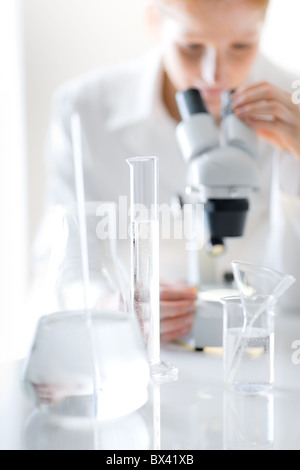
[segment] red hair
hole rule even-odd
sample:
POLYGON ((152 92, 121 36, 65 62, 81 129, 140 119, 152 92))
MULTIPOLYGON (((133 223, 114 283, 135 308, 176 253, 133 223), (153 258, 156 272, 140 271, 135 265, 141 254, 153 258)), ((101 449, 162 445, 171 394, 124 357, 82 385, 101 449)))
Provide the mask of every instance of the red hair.
MULTIPOLYGON (((241 0, 251 4, 252 4, 256 6, 267 7, 270 1, 271 0, 241 0)), ((170 3, 190 1, 194 2, 199 1, 197 2, 203 1, 201 2, 217 1, 221 2, 225 0, 156 0, 163 3, 170 3)))

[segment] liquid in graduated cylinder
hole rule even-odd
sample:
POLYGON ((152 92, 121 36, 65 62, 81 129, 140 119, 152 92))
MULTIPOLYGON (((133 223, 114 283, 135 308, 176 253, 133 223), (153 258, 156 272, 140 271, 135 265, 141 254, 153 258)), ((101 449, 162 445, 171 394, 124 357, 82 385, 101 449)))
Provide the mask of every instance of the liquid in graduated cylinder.
POLYGON ((41 319, 38 328, 30 357, 25 372, 25 385, 29 394, 34 400, 37 406, 54 414, 81 417, 96 417, 101 420, 112 419, 131 413, 145 404, 148 398, 149 368, 142 342, 131 319, 127 314, 119 312, 94 312, 91 317, 91 328, 88 324, 86 312, 81 313, 66 313, 50 315, 41 319))
POLYGON ((238 391, 254 393, 270 389, 274 382, 274 333, 267 329, 254 327, 244 333, 242 328, 231 328, 227 330, 226 338, 225 369, 225 382, 238 391), (241 352, 237 350, 241 336, 243 339, 243 346, 244 350, 241 352), (234 363, 235 355, 240 352, 239 362, 234 363))
POLYGON ((134 307, 140 326, 148 354, 149 363, 154 364, 160 362, 160 336, 159 297, 159 287, 155 285, 159 277, 159 247, 158 243, 159 235, 159 226, 158 221, 140 221, 133 223, 133 232, 135 248, 133 255, 134 279, 134 307))

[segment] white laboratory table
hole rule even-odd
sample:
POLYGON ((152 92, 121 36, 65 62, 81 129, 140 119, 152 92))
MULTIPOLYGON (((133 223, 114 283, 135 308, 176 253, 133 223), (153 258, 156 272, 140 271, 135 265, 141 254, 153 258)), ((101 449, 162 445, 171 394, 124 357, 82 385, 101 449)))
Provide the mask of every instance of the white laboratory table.
POLYGON ((149 403, 140 411, 119 421, 102 424, 96 427, 91 422, 71 420, 62 422, 41 413, 34 409, 23 393, 21 383, 22 361, 0 366, 0 450, 90 449, 117 450, 141 450, 141 449, 178 451, 199 450, 256 449, 277 450, 281 449, 296 450, 300 449, 300 355, 292 347, 296 340, 300 346, 300 308, 299 311, 281 313, 276 319, 275 388, 271 394, 251 396, 228 392, 223 388, 222 373, 222 356, 190 351, 171 344, 162 350, 162 358, 171 362, 179 368, 180 376, 177 382, 162 385, 159 389, 151 390, 149 403))

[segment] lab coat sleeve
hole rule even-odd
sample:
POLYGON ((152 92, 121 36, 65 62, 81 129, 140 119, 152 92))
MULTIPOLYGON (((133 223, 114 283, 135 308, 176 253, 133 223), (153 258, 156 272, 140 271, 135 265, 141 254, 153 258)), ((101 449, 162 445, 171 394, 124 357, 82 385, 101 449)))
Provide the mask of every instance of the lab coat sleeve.
POLYGON ((296 279, 296 282, 287 295, 282 299, 282 303, 288 307, 300 309, 300 160, 293 155, 287 152, 282 152, 278 160, 278 173, 279 189, 277 223, 275 219, 275 226, 278 230, 277 238, 280 245, 274 248, 280 253, 278 270, 294 275, 296 279))
POLYGON ((270 255, 274 261, 276 258, 276 264, 275 269, 295 276, 296 282, 287 295, 282 298, 282 304, 291 308, 300 308, 300 162, 291 154, 286 153, 280 155, 277 162, 278 166, 278 190, 275 196, 274 207, 272 219, 272 235, 273 243, 270 244, 270 255))
POLYGON ((290 293, 283 298, 283 304, 292 308, 300 308, 300 197, 289 195, 281 191, 280 196, 280 211, 282 219, 280 231, 281 245, 281 254, 282 252, 280 271, 294 275, 296 279, 296 283, 289 292, 290 293))
POLYGON ((61 88, 53 95, 51 118, 46 140, 45 151, 45 163, 47 175, 46 186, 46 190, 43 215, 32 248, 32 271, 33 283, 39 277, 43 277, 47 269, 51 254, 53 239, 53 234, 57 231, 54 207, 60 204, 67 204, 75 201, 74 178, 73 172, 72 149, 72 144, 70 134, 70 119, 76 107, 74 100, 68 91, 61 88))
POLYGON ((47 207, 59 204, 66 204, 75 201, 74 181, 71 134, 70 127, 71 116, 76 111, 76 100, 70 91, 65 90, 62 88, 56 92, 53 98, 52 109, 50 124, 47 136, 45 152, 47 177, 46 188, 46 197, 45 199, 47 207))
POLYGON ((300 161, 296 157, 289 153, 283 153, 280 158, 279 167, 279 182, 281 190, 284 194, 294 196, 300 196, 300 161))

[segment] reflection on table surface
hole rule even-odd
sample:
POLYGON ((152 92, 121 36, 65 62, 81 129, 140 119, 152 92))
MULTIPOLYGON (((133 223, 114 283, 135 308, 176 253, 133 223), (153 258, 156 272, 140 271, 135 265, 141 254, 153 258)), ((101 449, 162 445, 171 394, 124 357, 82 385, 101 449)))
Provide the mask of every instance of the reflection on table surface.
POLYGON ((149 405, 143 409, 119 420, 96 424, 88 420, 60 419, 35 411, 29 418, 24 429, 24 447, 29 450, 157 450, 206 450, 213 449, 236 450, 256 450, 295 449, 299 448, 300 416, 299 393, 280 391, 268 394, 250 396, 217 389, 199 389, 193 401, 185 399, 177 400, 183 394, 178 386, 176 403, 167 403, 170 392, 166 390, 156 389, 149 405))
POLYGON ((277 323, 277 333, 275 365, 275 387, 273 392, 260 395, 245 395, 226 391, 222 384, 222 356, 188 351, 172 345, 162 351, 162 358, 171 362, 179 368, 180 372, 179 380, 149 390, 149 403, 137 412, 118 420, 104 422, 95 424, 92 420, 76 419, 70 418, 62 420, 33 409, 24 396, 20 383, 23 364, 17 363, 0 367, 0 449, 65 449, 142 450, 253 449, 300 449, 300 402, 299 398, 300 386, 300 365, 293 364, 292 357, 293 352, 292 345, 296 340, 300 340, 300 317, 295 315, 288 318, 279 317, 277 323))
POLYGON ((31 450, 114 450, 142 450, 151 448, 150 439, 150 435, 143 416, 137 412, 130 415, 119 420, 114 420, 101 423, 86 419, 61 419, 38 412, 34 412, 29 419, 26 425, 24 436, 26 449, 31 450))

